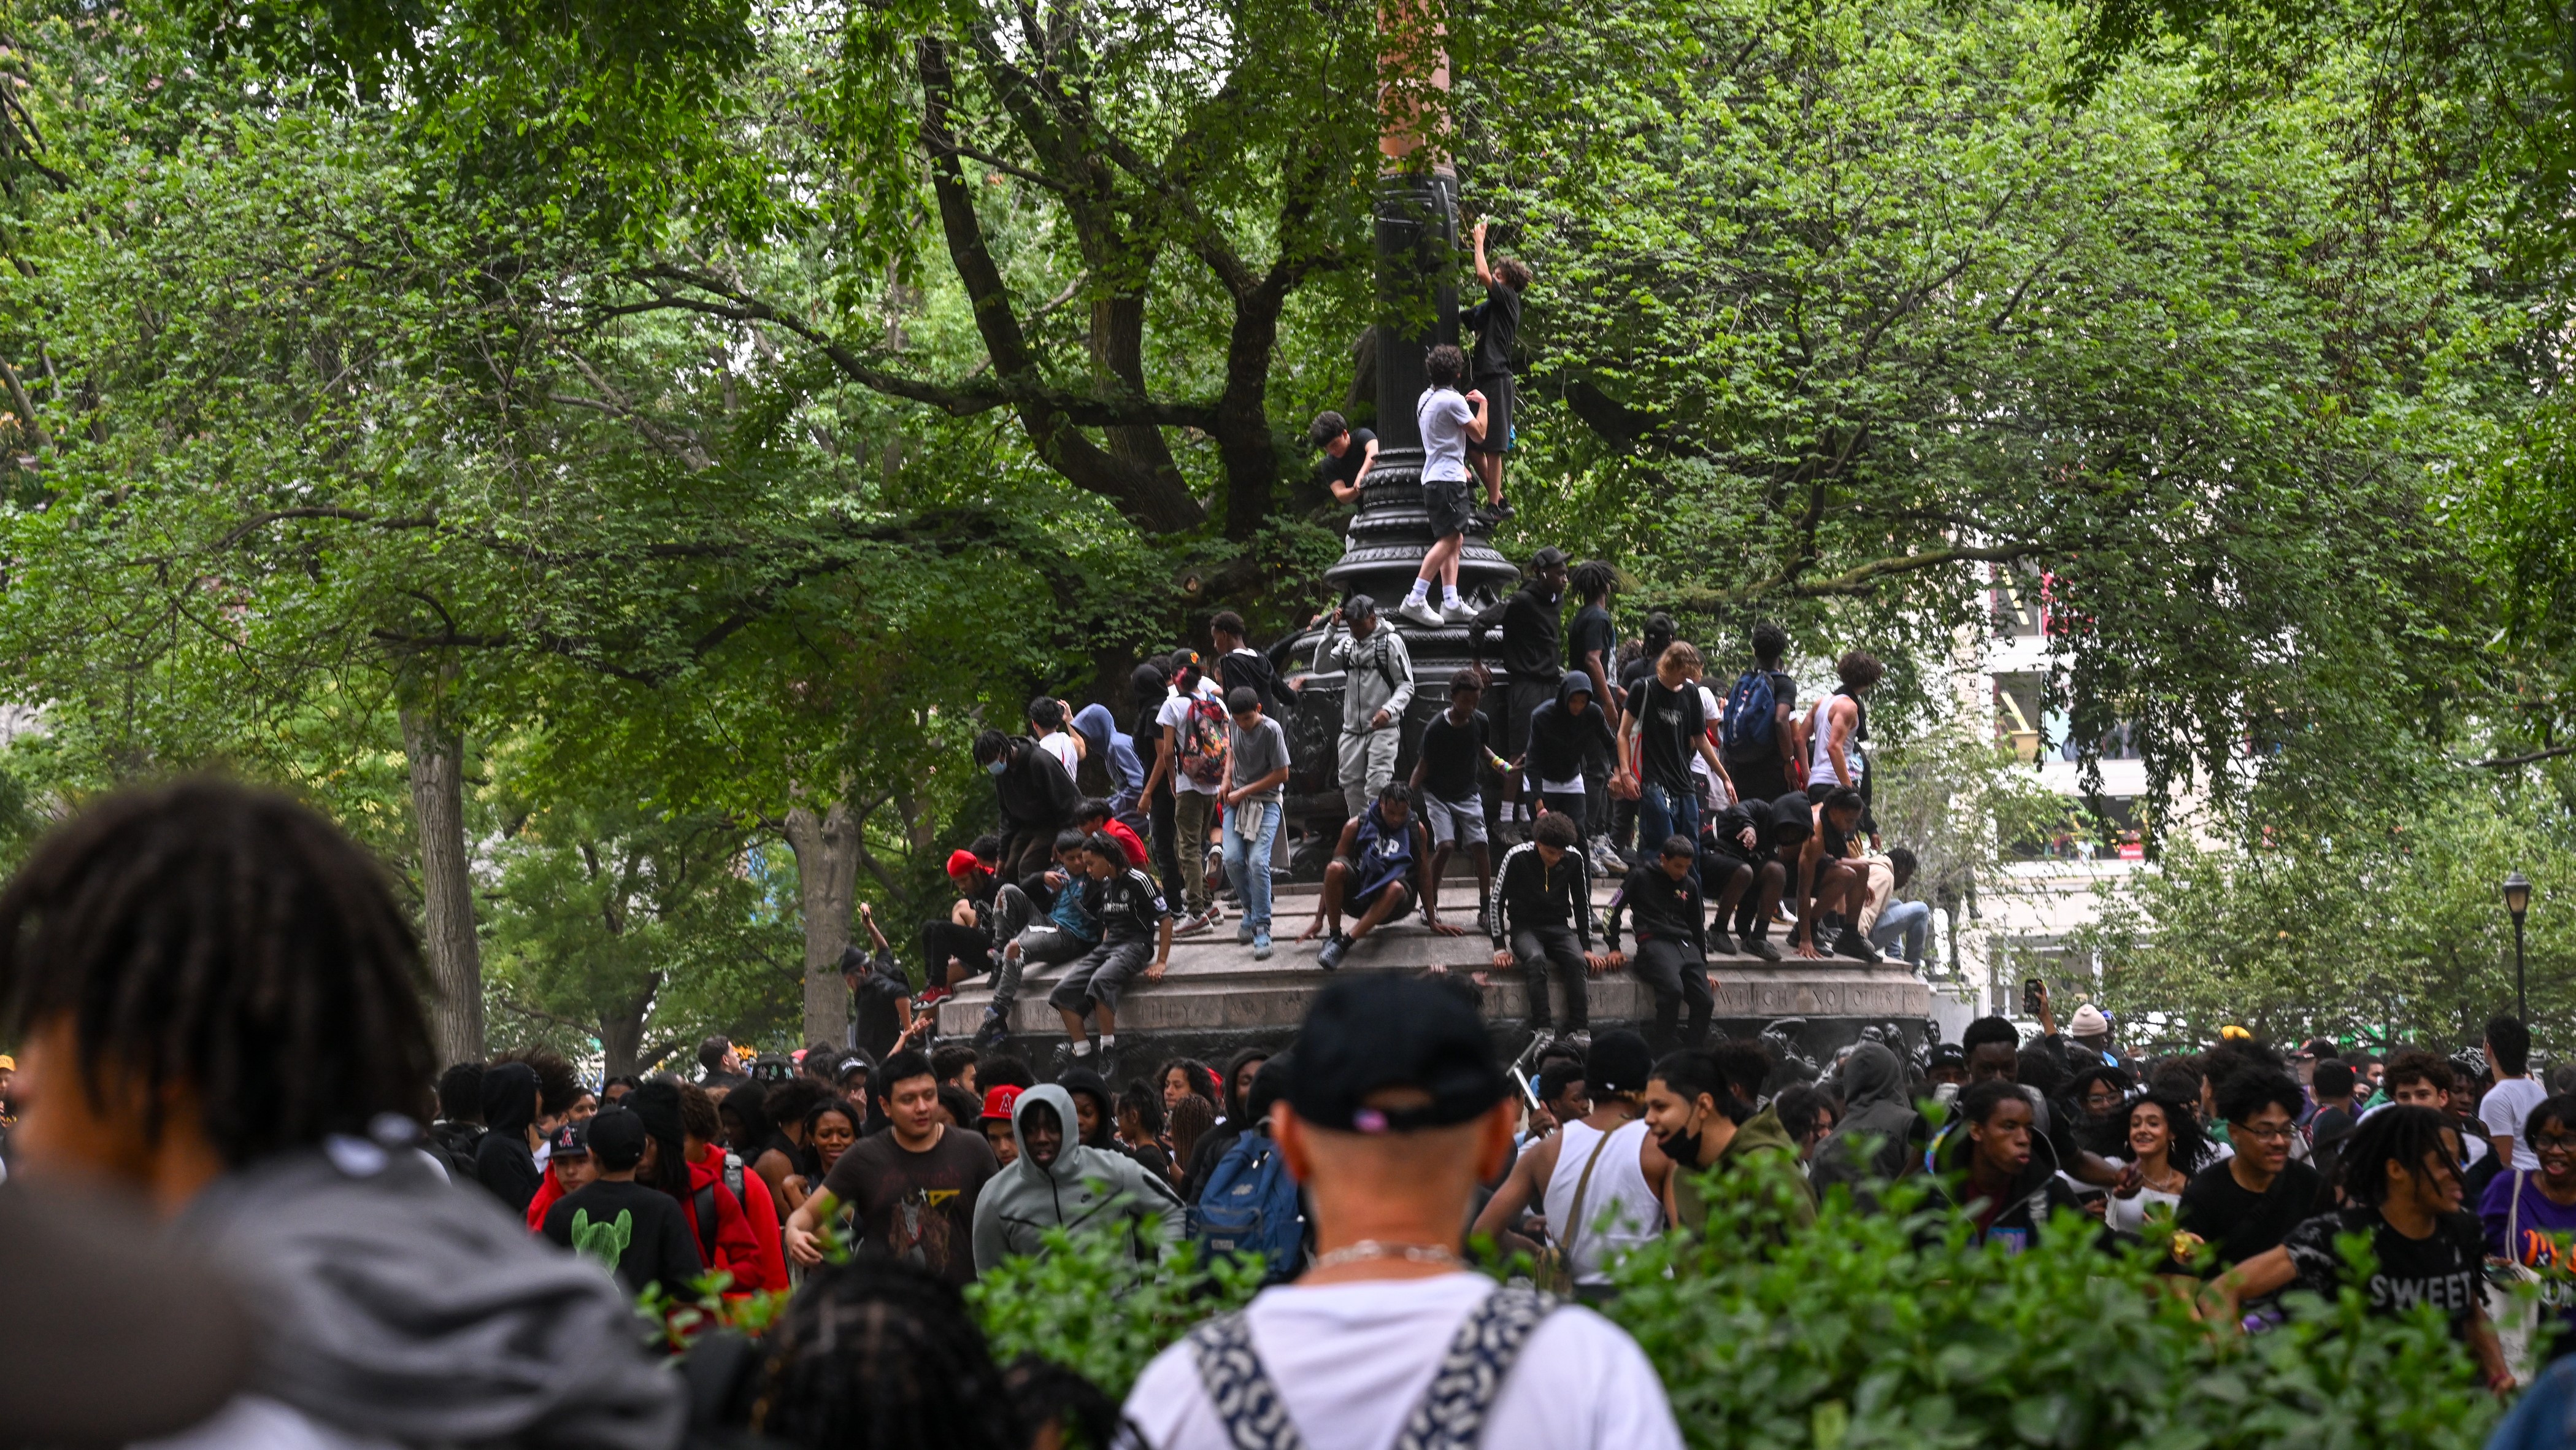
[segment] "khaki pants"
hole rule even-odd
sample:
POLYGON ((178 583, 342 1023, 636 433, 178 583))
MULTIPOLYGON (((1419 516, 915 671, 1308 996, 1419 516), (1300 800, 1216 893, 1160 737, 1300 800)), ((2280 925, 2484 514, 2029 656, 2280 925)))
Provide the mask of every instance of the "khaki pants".
POLYGON ((1176 791, 1175 808, 1175 831, 1179 866, 1184 885, 1186 914, 1205 914, 1213 900, 1206 879, 1206 862, 1211 830, 1216 814, 1216 796, 1196 791, 1176 791))
POLYGON ((1894 885, 1893 866, 1885 856, 1872 853, 1853 863, 1863 869, 1866 876, 1868 896, 1859 921, 1853 925, 1864 937, 1873 929, 1892 896, 1894 885))

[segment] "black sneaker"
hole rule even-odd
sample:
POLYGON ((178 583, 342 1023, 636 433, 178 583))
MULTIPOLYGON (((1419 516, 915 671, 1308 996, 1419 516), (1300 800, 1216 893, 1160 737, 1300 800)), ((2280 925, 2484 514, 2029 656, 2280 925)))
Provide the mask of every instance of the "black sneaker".
POLYGON ((1781 951, 1764 937, 1755 936, 1743 938, 1742 945, 1744 952, 1762 960, 1775 963, 1784 960, 1781 951))
POLYGON ((1318 968, 1328 972, 1336 970, 1353 944, 1352 939, 1345 934, 1333 933, 1319 949, 1316 957, 1318 968))
POLYGON ((983 1021, 971 1041, 972 1045, 979 1050, 986 1051, 996 1050, 1003 1046, 1007 1039, 1007 1022, 1001 1013, 988 1008, 983 1021))
POLYGON ((1854 929, 1845 929, 1836 940, 1835 949, 1839 955, 1874 964, 1883 961, 1882 954, 1877 951, 1860 932, 1854 929))
POLYGON ((1069 1040, 1057 1046, 1053 1059, 1053 1066, 1055 1074, 1060 1077, 1062 1073, 1076 1066, 1088 1065, 1091 1061, 1090 1054, 1078 1055, 1073 1051, 1074 1043, 1069 1040))
POLYGON ((1737 946, 1733 938, 1725 932, 1713 931, 1708 934, 1708 954, 1714 956, 1734 956, 1739 954, 1737 946))
POLYGON ((1117 1082, 1117 1071, 1118 1053, 1114 1047, 1100 1046, 1092 1057, 1097 1071, 1104 1080, 1113 1083, 1117 1082))
POLYGON ((1486 512, 1497 521, 1505 521, 1516 517, 1516 508, 1507 500, 1487 505, 1486 512))

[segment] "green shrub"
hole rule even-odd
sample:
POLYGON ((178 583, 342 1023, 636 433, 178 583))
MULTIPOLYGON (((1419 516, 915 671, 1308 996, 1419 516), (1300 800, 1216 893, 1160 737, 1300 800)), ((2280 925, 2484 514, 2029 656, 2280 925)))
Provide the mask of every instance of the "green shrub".
POLYGON ((1127 1235, 1095 1232, 1075 1235, 1058 1228, 1046 1231, 1044 1254, 1005 1261, 965 1291, 999 1362, 1006 1363, 1029 1351, 1077 1370, 1112 1395, 1122 1398, 1153 1357, 1202 1319, 1243 1305, 1259 1287, 1265 1267, 1259 1257, 1202 1259, 1195 1245, 1184 1242, 1156 1259, 1138 1259, 1127 1235))

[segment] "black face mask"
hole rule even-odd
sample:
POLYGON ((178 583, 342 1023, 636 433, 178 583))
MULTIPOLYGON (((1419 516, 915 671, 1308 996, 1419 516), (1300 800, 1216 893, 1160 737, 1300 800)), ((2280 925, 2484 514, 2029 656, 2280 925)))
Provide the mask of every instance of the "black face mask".
POLYGON ((1659 1138, 1658 1145, 1661 1151, 1676 1164, 1695 1169, 1700 1165, 1700 1134, 1695 1132, 1686 1134, 1675 1134, 1659 1138))

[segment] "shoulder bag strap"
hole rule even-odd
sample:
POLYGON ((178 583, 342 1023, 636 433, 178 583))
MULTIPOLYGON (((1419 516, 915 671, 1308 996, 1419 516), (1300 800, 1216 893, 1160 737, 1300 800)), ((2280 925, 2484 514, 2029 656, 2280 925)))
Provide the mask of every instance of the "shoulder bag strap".
POLYGON ((1409 1416, 1393 1450, 1476 1450, 1492 1407, 1521 1349, 1538 1326, 1559 1305, 1555 1298, 1526 1289, 1503 1287, 1491 1294, 1466 1317, 1420 1401, 1409 1416))
POLYGON ((2511 1169, 2513 1179, 2508 1220, 2508 1233, 2504 1242, 2508 1261, 2519 1267, 2523 1264, 2522 1247, 2518 1229, 2520 1203, 2524 1186, 2525 1170, 2511 1169))
POLYGON ((1233 1450, 1305 1450, 1303 1438, 1287 1414, 1275 1387, 1252 1344, 1244 1315, 1240 1311, 1210 1319, 1190 1332, 1188 1339, 1203 1389, 1224 1427, 1233 1450))
POLYGON ((1602 1132, 1580 1175, 1568 1218, 1553 1233, 1566 1259, 1565 1273, 1570 1284, 1575 1273, 1574 1260, 1575 1241, 1582 1228, 1582 1210, 1592 1172, 1612 1135, 1608 1132, 1602 1132))

